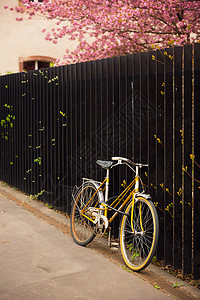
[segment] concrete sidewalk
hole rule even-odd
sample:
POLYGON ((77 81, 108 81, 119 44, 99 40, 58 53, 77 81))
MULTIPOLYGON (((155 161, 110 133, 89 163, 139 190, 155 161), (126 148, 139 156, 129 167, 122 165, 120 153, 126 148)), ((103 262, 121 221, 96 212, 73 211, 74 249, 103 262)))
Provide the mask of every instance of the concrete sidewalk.
MULTIPOLYGON (((90 248, 86 247, 81 247, 75 244, 71 237, 58 230, 56 224, 60 224, 60 231, 63 225, 67 228, 67 220, 61 215, 49 209, 36 201, 30 201, 26 195, 0 184, 0 285, 0 299, 14 300, 21 299, 55 299, 102 299, 159 299, 200 299, 200 292, 194 288, 190 287, 190 291, 179 288, 180 295, 174 295, 153 286, 158 286, 157 281, 150 284, 148 278, 145 280, 145 272, 137 274, 128 272, 122 268, 115 261, 104 256, 90 248), (38 213, 38 217, 34 216, 38 213)), ((156 274, 157 270, 154 275, 165 281, 162 273, 156 274)), ((100 248, 105 247, 102 242, 100 248)))

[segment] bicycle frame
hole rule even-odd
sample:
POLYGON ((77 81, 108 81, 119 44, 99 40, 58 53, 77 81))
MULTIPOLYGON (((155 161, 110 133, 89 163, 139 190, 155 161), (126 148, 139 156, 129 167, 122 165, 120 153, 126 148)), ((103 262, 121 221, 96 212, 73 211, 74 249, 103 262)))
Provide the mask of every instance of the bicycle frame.
MULTIPOLYGON (((81 212, 83 216, 91 221, 94 221, 85 214, 89 208, 89 205, 92 200, 98 192, 98 191, 102 191, 104 194, 105 203, 99 203, 101 207, 96 209, 101 210, 105 217, 109 216, 108 215, 108 211, 111 210, 115 211, 111 217, 108 220, 109 223, 112 223, 113 221, 120 212, 124 214, 122 211, 123 209, 130 200, 132 198, 134 203, 134 197, 135 193, 139 192, 139 185, 140 181, 139 172, 139 168, 140 167, 136 166, 135 175, 135 177, 131 182, 119 196, 117 196, 115 200, 109 205, 107 204, 110 199, 108 199, 109 187, 109 169, 107 169, 106 177, 105 177, 104 181, 100 184, 98 188, 91 198, 89 200, 87 204, 81 212), (122 203, 118 209, 115 208, 120 204, 121 201, 122 203), (126 197, 127 193, 129 195, 126 197)), ((132 169, 129 165, 128 166, 132 169)), ((118 164, 114 165, 115 166, 118 164)))

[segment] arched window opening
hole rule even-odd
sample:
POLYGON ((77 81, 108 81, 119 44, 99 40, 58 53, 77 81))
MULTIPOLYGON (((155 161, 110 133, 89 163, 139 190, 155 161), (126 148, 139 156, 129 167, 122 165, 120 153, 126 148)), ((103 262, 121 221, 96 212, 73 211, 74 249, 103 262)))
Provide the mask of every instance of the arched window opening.
POLYGON ((51 57, 41 56, 30 56, 28 57, 24 57, 26 58, 20 57, 19 60, 19 71, 21 72, 24 70, 28 71, 31 70, 36 70, 50 67, 52 63, 55 63, 56 59, 51 57))

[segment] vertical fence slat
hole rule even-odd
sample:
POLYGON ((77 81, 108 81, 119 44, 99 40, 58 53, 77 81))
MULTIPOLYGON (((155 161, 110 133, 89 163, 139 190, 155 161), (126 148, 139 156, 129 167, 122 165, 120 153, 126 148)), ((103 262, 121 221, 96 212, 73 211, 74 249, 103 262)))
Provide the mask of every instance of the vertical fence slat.
POLYGON ((76 79, 75 85, 76 99, 76 103, 77 127, 76 131, 77 131, 76 150, 76 164, 77 172, 76 174, 77 178, 76 180, 78 187, 81 183, 81 177, 82 167, 80 154, 81 136, 81 104, 80 97, 81 99, 80 87, 81 81, 80 77, 81 73, 80 64, 77 64, 76 67, 76 79))
POLYGON ((38 113, 38 130, 37 135, 38 133, 38 138, 37 153, 39 161, 38 162, 38 178, 37 176, 38 184, 38 189, 37 191, 38 195, 38 199, 42 199, 41 195, 43 188, 42 178, 43 178, 44 159, 43 158, 43 141, 42 128, 44 120, 43 119, 43 90, 42 88, 44 84, 44 81, 45 71, 43 71, 43 77, 42 75, 39 79, 38 85, 38 105, 37 109, 39 110, 38 113))
POLYGON ((4 118, 4 110, 3 105, 4 107, 5 91, 5 76, 2 76, 1 79, 1 87, 0 85, 1 91, 1 97, 0 102, 1 108, 0 112, 1 118, 1 135, 0 139, 1 143, 0 142, 1 146, 1 180, 5 181, 5 174, 4 167, 5 161, 4 157, 5 153, 4 144, 4 137, 3 139, 4 131, 2 121, 4 118))
MULTIPOLYGON (((192 48, 189 44, 184 47, 184 100, 183 98, 184 103, 183 132, 183 147, 184 151, 183 156, 183 165, 191 175, 192 173, 192 162, 190 158, 190 154, 192 153, 192 48)), ((192 256, 192 212, 191 205, 192 191, 192 181, 190 177, 184 171, 183 199, 183 274, 191 274, 192 270, 192 264, 191 266, 192 256)))
MULTIPOLYGON (((20 189, 24 190, 24 186, 25 184, 23 178, 23 174, 25 174, 26 170, 25 171, 24 156, 25 151, 24 146, 25 146, 24 133, 24 105, 25 105, 22 94, 23 95, 25 91, 24 86, 25 88, 25 85, 26 75, 22 73, 20 75, 20 88, 21 86, 19 97, 20 106, 19 111, 19 134, 20 140, 19 144, 20 146, 20 150, 21 160, 19 173, 20 175, 20 189)), ((32 176, 32 171, 30 171, 30 172, 32 176)), ((35 109, 33 113, 35 114, 35 109)), ((31 179, 31 181, 32 183, 33 179, 31 179)), ((34 194, 34 192, 31 193, 34 194)))
MULTIPOLYGON (((6 132, 6 128, 7 127, 3 126, 3 131, 2 140, 4 152, 3 159, 3 172, 4 176, 3 180, 6 182, 8 181, 7 164, 7 155, 6 157, 7 149, 6 132)), ((7 104, 8 98, 8 78, 6 77, 4 77, 3 87, 4 91, 4 98, 2 102, 2 108, 4 113, 3 116, 3 120, 5 120, 6 116, 6 111, 5 104, 7 104)))
MULTIPOLYGON (((97 118, 96 122, 97 130, 97 137, 96 141, 97 153, 97 159, 101 159, 102 157, 102 142, 101 123, 101 114, 102 96, 102 65, 100 60, 99 59, 96 63, 96 106, 97 112, 96 116, 97 118)), ((101 179, 102 172, 101 168, 97 168, 99 179, 101 179)))
MULTIPOLYGON (((46 158, 47 154, 46 147, 46 135, 47 137, 46 130, 47 130, 45 122, 46 116, 45 97, 45 83, 47 72, 45 69, 44 74, 45 74, 42 79, 41 81, 40 90, 40 121, 39 125, 40 147, 40 154, 42 167, 41 165, 41 171, 39 175, 40 179, 40 192, 39 199, 45 202, 45 192, 44 181, 46 173, 46 158)), ((28 104, 27 106, 27 111, 28 109, 28 104)))
POLYGON ((174 50, 174 102, 174 141, 173 145, 174 157, 174 182, 173 205, 173 259, 174 269, 182 269, 182 206, 181 202, 182 198, 181 199, 182 189, 182 47, 175 47, 174 50))
MULTIPOLYGON (((78 120, 77 111, 77 85, 76 81, 77 75, 76 65, 72 65, 71 68, 71 89, 70 87, 71 93, 71 102, 70 104, 72 108, 72 119, 73 117, 72 124, 72 133, 71 140, 72 138, 71 151, 71 174, 73 174, 72 183, 72 185, 76 185, 74 184, 78 182, 77 174, 78 170, 78 156, 77 149, 78 143, 77 145, 78 139, 78 133, 77 118, 78 120)), ((89 94, 88 96, 88 101, 89 99, 89 94)))
POLYGON ((38 158, 37 154, 38 138, 38 107, 39 97, 38 92, 39 82, 39 78, 41 75, 38 70, 35 74, 37 74, 34 79, 34 85, 32 102, 34 114, 32 128, 32 155, 31 162, 32 172, 31 170, 32 176, 32 195, 36 195, 38 192, 38 168, 38 164, 36 161, 38 158))
MULTIPOLYGON (((67 117, 64 124, 65 124, 64 129, 65 127, 64 134, 64 142, 63 140, 64 145, 63 147, 65 152, 64 153, 64 175, 65 181, 64 179, 64 184, 66 188, 65 191, 66 191, 65 196, 65 205, 64 203, 65 208, 65 212, 70 213, 71 209, 70 205, 71 203, 71 185, 70 185, 68 180, 69 176, 68 177, 69 163, 69 148, 68 148, 70 140, 69 130, 70 120, 69 111, 69 107, 68 102, 69 104, 68 89, 68 67, 64 67, 66 68, 63 68, 63 105, 64 113, 65 113, 67 117)), ((82 159, 80 156, 81 161, 82 163, 82 159)))
MULTIPOLYGON (((78 179, 77 184, 79 187, 81 183, 82 165, 81 147, 82 143, 82 112, 81 93, 81 64, 77 64, 76 68, 77 68, 76 72, 77 80, 77 87, 76 85, 77 91, 77 106, 78 122, 79 126, 77 130, 79 130, 77 144, 78 142, 77 149, 77 158, 78 162, 77 162, 79 170, 78 175, 78 179)), ((66 121, 67 123, 67 119, 66 117, 66 121)))
POLYGON ((164 259, 164 194, 162 189, 160 185, 164 182, 164 143, 163 145, 164 139, 164 99, 163 95, 164 89, 163 82, 164 84, 164 62, 163 55, 161 51, 157 50, 155 55, 156 63, 156 132, 154 137, 156 142, 156 200, 158 203, 158 211, 160 228, 159 239, 157 250, 157 260, 159 261, 164 259))
MULTIPOLYGON (((102 158, 105 159, 110 159, 109 155, 108 144, 108 125, 109 121, 108 114, 108 101, 109 103, 108 94, 108 62, 107 60, 103 60, 102 63, 102 97, 101 95, 102 103, 102 119, 101 134, 103 139, 102 142, 102 158)), ((98 135, 97 134, 95 138, 94 136, 94 131, 93 133, 93 139, 98 139, 98 135)))
POLYGON ((35 195, 39 193, 39 170, 40 166, 39 164, 41 157, 39 157, 39 120, 40 122, 39 117, 40 113, 39 109, 40 95, 40 87, 41 77, 45 76, 44 75, 43 71, 41 69, 40 72, 37 77, 36 85, 36 89, 35 108, 35 137, 34 152, 33 163, 35 171, 34 185, 34 193, 35 195))
POLYGON ((134 138, 133 142, 134 144, 133 151, 134 151, 133 155, 133 159, 135 162, 139 162, 140 160, 140 119, 141 113, 140 108, 141 110, 140 99, 140 79, 141 81, 140 75, 141 55, 142 54, 135 54, 134 57, 134 62, 133 69, 134 67, 133 74, 134 74, 133 81, 133 120, 134 124, 133 126, 134 138))
MULTIPOLYGON (((64 130, 65 126, 62 126, 65 124, 66 116, 67 118, 66 113, 63 108, 63 67, 59 68, 58 68, 57 72, 59 89, 59 95, 58 93, 59 101, 58 113, 59 123, 59 130, 58 128, 59 142, 58 151, 60 151, 60 173, 59 177, 60 195, 60 210, 63 211, 64 211, 65 192, 65 188, 64 186, 65 182, 64 173, 64 144, 63 142, 65 138, 64 135, 64 130), (65 116, 64 117, 61 113, 65 114, 65 116)), ((67 195, 67 190, 66 193, 67 195)))
POLYGON ((61 210, 62 204, 62 198, 61 191, 62 193, 61 184, 62 176, 61 169, 62 171, 61 162, 62 158, 61 145, 61 138, 62 134, 61 129, 62 118, 61 120, 62 115, 60 114, 61 108, 60 85, 59 87, 59 84, 60 76, 58 67, 57 69, 56 67, 53 80, 54 90, 54 98, 58 100, 56 101, 55 102, 55 112, 56 118, 55 139, 55 147, 56 163, 55 161, 56 167, 56 177, 55 181, 56 189, 56 197, 57 199, 55 203, 59 210, 61 210))
POLYGON ((131 74, 132 74, 131 79, 131 113, 132 125, 131 129, 132 131, 131 140, 132 146, 131 144, 132 156, 132 160, 135 161, 135 145, 134 141, 135 137, 134 124, 135 118, 134 101, 134 95, 135 87, 134 89, 135 79, 135 55, 133 54, 131 58, 132 65, 132 69, 131 74))
MULTIPOLYGON (((114 145, 115 155, 120 155, 119 142, 119 137, 120 119, 120 108, 119 110, 120 104, 120 84, 119 86, 120 80, 120 59, 119 57, 115 57, 113 58, 114 62, 114 104, 115 102, 114 111, 114 145)), ((117 173, 116 176, 118 176, 117 173)))
POLYGON ((49 187, 49 183, 50 179, 49 180, 50 173, 50 169, 51 167, 49 161, 50 163, 50 153, 49 149, 50 145, 50 141, 49 137, 50 133, 50 129, 49 112, 51 108, 51 103, 49 103, 48 86, 48 71, 45 72, 46 80, 44 81, 43 92, 43 114, 44 128, 43 132, 44 136, 44 142, 43 140, 44 145, 43 164, 45 164, 45 168, 43 180, 43 188, 44 192, 43 197, 45 203, 49 203, 50 193, 49 187))
POLYGON ((13 80, 14 76, 12 73, 12 76, 10 76, 9 84, 10 88, 9 93, 10 97, 9 95, 10 110, 8 110, 8 115, 10 119, 8 126, 8 132, 10 141, 9 145, 10 144, 9 148, 10 154, 9 162, 10 168, 10 178, 9 178, 11 186, 13 183, 13 178, 14 160, 14 152, 13 137, 14 139, 13 132, 13 122, 12 118, 13 114, 13 106, 14 98, 13 96, 14 82, 13 80))
MULTIPOLYGON (((100 109, 100 126, 98 127, 97 142, 98 146, 96 147, 100 147, 101 151, 101 159, 106 159, 107 157, 107 150, 106 139, 107 131, 106 133, 107 126, 106 128, 107 114, 107 80, 106 76, 107 70, 107 63, 105 60, 101 60, 99 63, 99 73, 100 91, 99 98, 101 106, 100 109)), ((104 177, 104 173, 102 169, 102 174, 104 177)))
POLYGON ((3 116, 3 107, 4 91, 4 77, 6 76, 1 76, 0 79, 0 108, 1 106, 0 113, 0 119, 1 123, 0 132, 1 133, 0 138, 0 168, 1 180, 3 180, 4 176, 4 171, 3 167, 4 159, 4 155, 3 138, 3 128, 2 124, 3 116))
MULTIPOLYGON (((108 122, 109 130, 109 136, 108 147, 110 152, 110 157, 115 155, 114 142, 115 119, 115 105, 114 78, 114 60, 113 58, 109 58, 108 61, 108 89, 109 115, 109 124, 108 122)), ((114 190, 115 182, 115 177, 113 176, 114 170, 112 171, 110 175, 111 176, 110 185, 110 195, 115 195, 115 188, 114 190)))
POLYGON ((73 186, 72 178, 73 168, 72 157, 74 140, 73 137, 74 123, 73 104, 72 85, 72 70, 71 70, 73 66, 69 65, 67 68, 67 74, 68 80, 67 84, 68 92, 68 98, 69 116, 69 130, 68 149, 68 175, 69 173, 68 180, 68 184, 69 186, 73 186))
MULTIPOLYGON (((120 147, 121 142, 120 139, 121 116, 121 114, 120 107, 122 103, 121 94, 121 89, 120 84, 121 80, 120 76, 121 72, 121 62, 120 57, 115 57, 113 58, 114 62, 114 116, 114 156, 121 156, 120 147)), ((114 168, 113 172, 113 176, 115 179, 113 185, 114 195, 116 195, 120 193, 120 189, 121 181, 120 183, 121 168, 117 169, 118 168, 114 168)), ((116 238, 118 235, 117 228, 119 225, 119 221, 116 217, 112 225, 112 230, 116 238)))
MULTIPOLYGON (((87 132, 86 125, 86 65, 87 64, 83 63, 81 65, 81 97, 82 115, 82 142, 81 153, 82 163, 83 173, 82 173, 85 178, 86 175, 86 167, 85 154, 87 146, 86 145, 86 130, 87 132)), ((70 80, 68 77, 68 81, 70 80)), ((68 96, 70 97, 70 95, 68 96)), ((68 99, 70 100, 70 98, 68 99)), ((70 107, 69 108, 70 110, 70 107)), ((70 136, 71 138, 71 135, 70 136)))
POLYGON ((124 127, 124 134, 122 134, 122 140, 124 135, 125 141, 125 148, 123 154, 124 152, 125 157, 129 157, 128 154, 129 143, 128 130, 128 113, 130 101, 129 96, 128 81, 129 83, 128 76, 128 61, 127 56, 124 56, 124 66, 122 66, 124 69, 124 91, 122 95, 123 98, 124 96, 124 101, 125 107, 123 115, 124 127))
POLYGON ((148 170, 147 174, 148 178, 148 187, 154 203, 155 201, 156 203, 156 189, 155 191, 156 183, 156 149, 156 140, 154 136, 155 136, 156 132, 156 64, 154 60, 152 58, 154 54, 155 57, 155 51, 152 51, 148 53, 148 64, 147 68, 148 68, 147 72, 148 76, 147 81, 147 92, 148 118, 148 123, 147 121, 148 127, 148 135, 147 139, 148 145, 148 170))
POLYGON ((54 168, 55 164, 55 113, 54 94, 53 85, 51 80, 54 76, 53 68, 50 68, 49 71, 48 76, 48 80, 49 100, 50 104, 49 117, 50 124, 49 139, 50 159, 50 180, 49 184, 50 194, 50 203, 48 204, 54 205, 55 197, 54 199, 55 183, 55 173, 56 169, 54 168))
MULTIPOLYGON (((133 78, 132 69, 133 55, 128 55, 124 57, 124 65, 125 63, 124 70, 125 68, 124 77, 124 90, 125 88, 124 97, 124 112, 123 116, 124 124, 124 135, 125 135, 124 139, 126 143, 125 147, 124 152, 125 157, 132 159, 132 155, 133 151, 132 146, 132 122, 133 124, 132 115, 132 86, 133 78)), ((127 182, 131 182, 130 181, 132 177, 132 172, 127 167, 125 176, 127 182)))
POLYGON ((92 132, 92 127, 91 108, 91 62, 86 62, 86 119, 87 117, 86 124, 86 150, 85 154, 86 162, 86 170, 87 173, 91 178, 92 174, 92 148, 91 144, 92 132))
POLYGON ((54 198, 53 207, 58 207, 59 211, 61 209, 60 206, 61 205, 60 200, 60 183, 59 185, 60 179, 60 146, 59 139, 60 141, 60 136, 58 132, 59 126, 59 106, 58 89, 58 85, 56 85, 57 80, 56 79, 58 75, 57 74, 57 68, 51 68, 54 70, 52 80, 54 104, 54 116, 55 114, 54 128, 54 175, 55 193, 54 198))
POLYGON ((193 215, 194 220, 193 221, 193 278, 196 279, 200 278, 200 219, 199 215, 200 209, 200 183, 195 180, 197 180, 200 181, 200 124, 200 54, 199 56, 200 50, 200 44, 194 44, 194 153, 195 157, 194 172, 194 185, 193 215))
MULTIPOLYGON (((21 100, 23 104, 20 108, 20 110, 23 106, 24 111, 23 116, 23 120, 25 125, 23 131, 24 149, 25 150, 24 153, 23 157, 24 163, 24 168, 22 176, 22 180, 24 187, 25 192, 28 193, 29 189, 28 190, 29 187, 28 182, 29 184, 29 180, 24 180, 25 177, 26 179, 26 171, 29 170, 29 162, 28 151, 29 147, 28 142, 29 141, 28 136, 29 135, 28 130, 28 125, 27 127, 28 119, 28 114, 29 114, 27 110, 27 103, 29 100, 29 94, 30 78, 29 73, 28 75, 25 71, 23 74, 23 81, 22 87, 23 85, 23 91, 21 96, 21 100)), ((23 133, 19 133, 20 135, 23 133)))
MULTIPOLYGON (((93 142, 96 161, 98 158, 98 143, 99 139, 98 132, 98 111, 97 106, 98 108, 98 102, 97 85, 98 78, 97 67, 97 61, 94 61, 93 64, 93 78, 92 82, 93 88, 92 87, 93 93, 93 108, 94 126, 94 135, 95 137, 93 142)), ((97 180, 100 169, 96 166, 95 170, 95 174, 94 176, 97 180)))
POLYGON ((126 130, 127 114, 127 106, 128 104, 127 99, 127 95, 126 80, 127 68, 126 57, 125 56, 121 57, 120 56, 120 60, 119 81, 119 96, 120 100, 119 105, 119 114, 120 118, 119 135, 119 152, 120 156, 125 157, 127 157, 127 150, 126 152, 127 146, 127 134, 126 130))
MULTIPOLYGON (((25 171, 24 176, 24 180, 26 180, 28 187, 29 193, 32 194, 33 194, 32 187, 32 171, 31 173, 32 165, 32 155, 33 147, 32 149, 33 139, 33 133, 32 128, 33 118, 34 114, 32 105, 33 105, 33 81, 35 78, 33 72, 29 72, 28 81, 29 79, 29 85, 28 94, 26 98, 26 99, 29 104, 29 110, 30 110, 28 115, 29 117, 29 123, 27 135, 27 145, 28 149, 27 158, 28 159, 27 164, 27 168, 25 171)), ((20 104, 19 102, 18 113, 18 117, 20 120, 20 111, 21 109, 20 104)), ((18 123, 18 133, 20 137, 21 135, 19 125, 19 121, 18 123)), ((19 152, 21 156, 21 152, 19 148, 19 152)), ((19 138, 19 142, 20 144, 20 140, 19 138)), ((21 157, 20 157, 21 159, 23 158, 21 157)))
MULTIPOLYGON (((91 131, 91 139, 92 157, 92 170, 91 170, 93 179, 94 178, 97 179, 97 169, 98 167, 96 163, 97 157, 97 142, 98 138, 97 131, 97 112, 96 85, 96 63, 97 62, 93 61, 91 63, 91 75, 90 79, 91 83, 91 88, 90 92, 91 96, 91 104, 90 102, 91 110, 91 117, 92 121, 91 126, 92 130, 91 131)), ((107 148, 107 142, 106 140, 105 144, 106 150, 107 148)), ((105 71, 106 72, 107 72, 106 68, 105 71)), ((107 87, 106 90, 107 92, 107 87)))
MULTIPOLYGON (((148 111, 148 102, 147 95, 148 97, 147 86, 147 65, 148 53, 143 52, 141 53, 140 80, 140 114, 141 112, 140 121, 140 128, 141 126, 140 135, 140 162, 145 163, 147 163, 147 153, 148 149, 147 142, 147 131, 148 111)), ((142 171, 142 177, 144 177, 144 175, 147 170, 143 168, 142 171)))
POLYGON ((164 202, 164 209, 165 207, 164 214, 164 237, 165 241, 164 245, 165 265, 172 264, 173 260, 172 252, 173 246, 173 220, 172 216, 171 207, 170 207, 173 203, 173 60, 169 57, 173 55, 173 49, 166 49, 164 53, 165 55, 164 59, 165 65, 165 92, 164 96, 165 106, 165 114, 164 135, 165 133, 164 142, 164 202))
MULTIPOLYGON (((14 116, 13 125, 13 166, 14 164, 13 173, 13 181, 12 183, 14 187, 17 187, 17 163, 18 159, 17 150, 17 146, 16 141, 17 143, 16 134, 17 130, 16 129, 16 107, 17 103, 16 99, 17 91, 16 79, 17 75, 15 73, 13 76, 13 96, 12 94, 13 100, 13 118, 14 116)), ((0 138, 1 140, 1 136, 0 138)))
POLYGON ((132 159, 132 155, 133 151, 132 146, 133 125, 132 112, 132 92, 133 76, 132 72, 133 66, 132 67, 133 61, 133 55, 128 55, 127 58, 127 81, 126 85, 127 89, 127 99, 128 103, 127 108, 127 122, 126 126, 128 127, 126 128, 127 134, 127 157, 130 159, 132 159))
MULTIPOLYGON (((120 118, 120 85, 119 87, 120 79, 120 58, 118 57, 114 57, 113 60, 113 68, 114 73, 113 84, 113 93, 114 91, 113 97, 114 101, 113 114, 113 144, 114 156, 120 156, 119 139, 120 118)), ((114 180, 113 185, 114 196, 115 195, 119 194, 120 178, 119 171, 117 172, 116 168, 114 168, 113 173, 114 180)))

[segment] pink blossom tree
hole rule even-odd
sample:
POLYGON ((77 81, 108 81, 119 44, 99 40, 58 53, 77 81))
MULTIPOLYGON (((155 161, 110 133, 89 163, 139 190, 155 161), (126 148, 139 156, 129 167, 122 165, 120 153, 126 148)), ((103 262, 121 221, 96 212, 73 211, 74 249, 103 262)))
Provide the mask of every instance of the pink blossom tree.
MULTIPOLYGON (((56 26, 48 31, 44 28, 45 39, 57 43, 58 39, 67 37, 78 42, 77 48, 71 52, 67 49, 62 63, 71 63, 128 54, 141 51, 145 51, 161 47, 170 47, 176 45, 181 45, 200 41, 200 1, 172 0, 54 0, 50 2, 45 0, 41 3, 36 3, 24 0, 23 5, 10 9, 22 14, 27 14, 30 19, 39 14, 50 20, 56 20, 56 26)), ((22 16, 16 19, 22 21, 22 16)))

